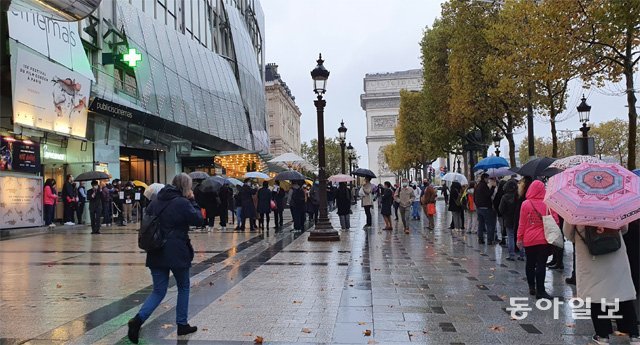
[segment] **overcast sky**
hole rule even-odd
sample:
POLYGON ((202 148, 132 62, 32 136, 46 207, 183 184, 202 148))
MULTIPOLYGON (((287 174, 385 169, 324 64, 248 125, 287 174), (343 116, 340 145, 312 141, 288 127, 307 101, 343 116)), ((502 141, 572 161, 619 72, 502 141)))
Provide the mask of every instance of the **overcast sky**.
MULTIPOLYGON (((302 112, 301 125, 302 142, 317 138, 316 114, 310 73, 320 52, 325 60, 325 67, 331 72, 327 86, 325 117, 325 136, 336 136, 340 121, 344 118, 348 139, 361 156, 361 167, 368 167, 366 143, 366 116, 360 105, 360 96, 363 92, 363 78, 366 73, 389 72, 420 68, 420 42, 425 26, 430 26, 439 15, 441 0, 404 0, 400 1, 380 0, 326 0, 322 1, 300 0, 262 0, 261 4, 264 10, 266 27, 265 39, 266 61, 278 64, 281 77, 289 86, 302 112)), ((602 90, 582 90, 580 82, 575 82, 567 106, 566 121, 557 125, 559 129, 575 129, 579 127, 576 108, 583 91, 592 107, 591 117, 593 121, 598 122, 615 118, 627 119, 626 98, 618 94, 624 88, 613 84, 602 90)), ((538 118, 535 129, 537 136, 550 136, 549 124, 538 118)), ((516 141, 521 141, 527 131, 523 128, 516 141)), ((506 151, 506 142, 501 150, 506 151)))

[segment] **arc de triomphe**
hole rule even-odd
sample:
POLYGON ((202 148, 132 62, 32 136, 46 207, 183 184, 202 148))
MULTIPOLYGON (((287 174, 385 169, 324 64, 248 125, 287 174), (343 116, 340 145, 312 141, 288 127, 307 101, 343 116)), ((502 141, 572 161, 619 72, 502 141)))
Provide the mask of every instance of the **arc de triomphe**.
POLYGON ((361 96, 361 106, 366 113, 367 121, 367 134, 366 141, 368 149, 368 157, 369 167, 378 177, 373 183, 381 183, 388 181, 393 184, 397 182, 394 173, 388 169, 383 152, 385 146, 395 142, 394 129, 396 125, 400 102, 400 90, 419 91, 422 87, 422 69, 402 71, 388 73, 366 74, 364 80, 364 92, 361 96))

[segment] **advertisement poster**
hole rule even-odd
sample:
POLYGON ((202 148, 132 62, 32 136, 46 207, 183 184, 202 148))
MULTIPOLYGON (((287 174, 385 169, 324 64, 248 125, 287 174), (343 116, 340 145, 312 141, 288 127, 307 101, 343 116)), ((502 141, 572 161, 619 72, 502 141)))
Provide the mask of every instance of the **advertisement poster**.
POLYGON ((7 14, 9 27, 9 36, 20 43, 25 45, 47 57, 79 73, 85 77, 94 80, 94 77, 78 31, 78 26, 76 22, 62 22, 51 19, 37 12, 28 12, 16 11, 11 7, 7 14))
POLYGON ((13 103, 13 117, 15 123, 24 126, 52 131, 63 134, 84 138, 86 134, 88 104, 90 93, 91 81, 79 74, 46 59, 22 49, 17 49, 17 63, 13 73, 12 84, 14 92, 13 103))
POLYGON ((17 140, 11 137, 2 137, 0 140, 0 171, 15 171, 33 173, 37 173, 41 171, 40 151, 39 144, 26 140, 25 141, 17 140))
POLYGON ((43 186, 41 177, 0 176, 0 229, 43 226, 42 207, 43 202, 42 197, 43 186))

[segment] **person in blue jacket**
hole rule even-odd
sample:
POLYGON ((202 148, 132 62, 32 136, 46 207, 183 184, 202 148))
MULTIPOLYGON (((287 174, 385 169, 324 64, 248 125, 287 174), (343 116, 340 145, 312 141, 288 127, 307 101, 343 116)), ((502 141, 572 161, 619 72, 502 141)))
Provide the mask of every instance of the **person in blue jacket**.
POLYGON ((191 326, 187 323, 190 286, 190 267, 195 254, 188 234, 189 226, 198 226, 202 224, 203 220, 200 208, 195 201, 192 190, 192 180, 187 174, 182 173, 174 177, 172 184, 164 187, 146 209, 147 216, 157 215, 167 242, 161 250, 147 253, 146 266, 150 269, 153 282, 153 291, 147 298, 137 315, 128 322, 128 339, 137 345, 141 327, 165 297, 169 281, 169 273, 172 272, 175 278, 178 291, 176 313, 177 335, 185 335, 197 331, 197 327, 191 326))

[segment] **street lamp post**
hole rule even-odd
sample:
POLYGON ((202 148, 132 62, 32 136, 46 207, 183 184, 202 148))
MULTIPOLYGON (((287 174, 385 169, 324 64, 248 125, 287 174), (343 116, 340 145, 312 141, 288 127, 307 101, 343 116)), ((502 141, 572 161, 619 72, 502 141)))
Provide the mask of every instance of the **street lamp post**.
POLYGON ((500 155, 500 143, 502 139, 502 137, 496 132, 494 136, 493 137, 493 141, 495 149, 495 155, 499 157, 500 155))
POLYGON ((585 155, 589 155, 589 151, 588 132, 590 128, 587 124, 589 121, 591 107, 586 103, 586 99, 583 94, 583 96, 580 103, 577 108, 579 115, 580 122, 582 122, 582 126, 579 130, 582 132, 582 136, 583 154, 585 155))
POLYGON ((344 123, 345 122, 341 121, 341 125, 338 129, 339 137, 339 141, 341 149, 341 173, 345 175, 345 157, 346 135, 347 129, 344 125, 344 123))
POLYGON ((308 239, 310 241, 339 241, 340 237, 338 233, 332 226, 328 217, 327 202, 327 187, 326 164, 325 147, 324 124, 324 109, 327 102, 323 99, 323 95, 326 91, 326 84, 330 73, 323 65, 323 60, 320 53, 317 62, 317 66, 310 72, 314 83, 314 88, 317 98, 314 102, 317 112, 318 147, 318 151, 319 207, 319 216, 314 228, 310 233, 308 239))

